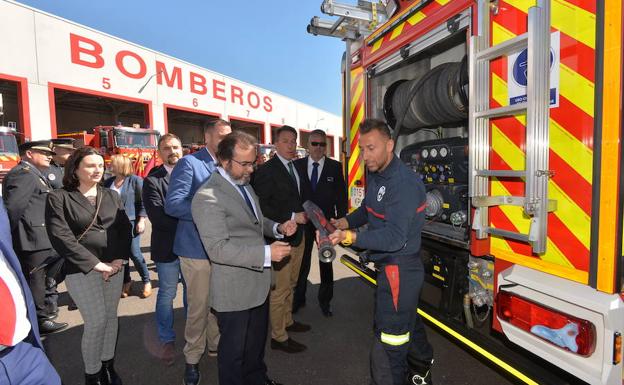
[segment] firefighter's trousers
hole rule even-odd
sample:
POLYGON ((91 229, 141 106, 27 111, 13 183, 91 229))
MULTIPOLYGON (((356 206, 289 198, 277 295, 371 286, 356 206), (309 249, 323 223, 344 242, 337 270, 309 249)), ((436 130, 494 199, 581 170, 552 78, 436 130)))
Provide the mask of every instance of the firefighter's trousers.
POLYGON ((417 255, 398 259, 396 264, 385 264, 378 267, 375 314, 375 332, 376 336, 371 353, 371 376, 374 385, 404 385, 406 380, 408 351, 411 360, 426 362, 431 362, 433 355, 433 350, 427 339, 422 320, 416 311, 424 276, 424 270, 420 257, 417 255))

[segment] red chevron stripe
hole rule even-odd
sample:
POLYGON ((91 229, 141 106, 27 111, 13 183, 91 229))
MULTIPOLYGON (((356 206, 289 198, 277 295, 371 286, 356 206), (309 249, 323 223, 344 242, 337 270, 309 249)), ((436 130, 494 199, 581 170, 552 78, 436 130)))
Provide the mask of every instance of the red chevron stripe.
POLYGON ((592 82, 595 82, 595 50, 588 46, 561 32, 560 35, 560 59, 562 63, 592 82))
MULTIPOLYGON (((592 189, 590 184, 570 165, 563 159, 551 150, 549 153, 550 169, 555 170, 555 174, 553 180, 570 198, 574 202, 589 215, 591 215, 591 205, 592 189)), ((498 118, 496 122, 497 127, 517 146, 524 151, 525 129, 516 118, 498 118)))
POLYGON ((552 108, 550 111, 551 118, 564 128, 577 139, 583 143, 589 148, 593 150, 593 135, 594 119, 578 107, 563 96, 560 95, 559 106, 558 108, 552 108))
POLYGON ((355 122, 360 111, 364 107, 362 98, 359 98, 357 102, 354 110, 352 114, 351 113, 349 129, 351 129, 351 128, 355 122))
POLYGON ((362 72, 356 76, 355 79, 352 80, 351 88, 350 92, 351 91, 350 95, 352 96, 355 95, 356 90, 359 84, 362 80, 363 75, 362 77, 363 72, 362 72))
POLYGON ((358 145, 359 139, 359 129, 355 134, 353 140, 350 145, 351 153, 352 154, 355 150, 358 145))
POLYGON ((585 271, 589 271, 589 250, 584 246, 561 220, 557 216, 552 213, 548 214, 548 236, 550 239, 572 264, 577 269, 585 271))
MULTIPOLYGON (((510 231, 518 232, 518 229, 514 225, 499 207, 495 206, 490 208, 489 213, 491 223, 497 228, 504 229, 510 231)), ((525 243, 520 242, 515 240, 506 238, 505 240, 511 248, 513 252, 521 255, 528 256, 532 256, 532 250, 530 245, 525 243)))
POLYGON ((589 12, 593 14, 596 14, 596 1, 580 0, 565 0, 565 2, 576 6, 589 12))
POLYGON ((361 166, 360 161, 359 159, 356 159, 354 166, 349 172, 349 174, 348 179, 350 185, 355 179, 356 173, 357 173, 361 166))
MULTIPOLYGON (((561 252, 572 264, 577 269, 588 271, 589 257, 589 250, 583 245, 563 222, 551 212, 548 216, 549 225, 548 228, 548 236, 561 252)), ((496 207, 491 209, 490 213, 494 215, 491 220, 495 227, 517 232, 518 230, 500 208, 496 207)), ((511 179, 505 180, 500 178, 499 180, 511 195, 524 195, 524 184, 511 179)), ((516 242, 516 246, 514 247, 511 240, 508 241, 514 251, 520 254, 528 256, 533 256, 530 246, 523 249, 524 244, 520 242, 516 242)), ((509 166, 494 151, 492 154, 492 160, 499 164, 500 169, 509 169, 509 166)))

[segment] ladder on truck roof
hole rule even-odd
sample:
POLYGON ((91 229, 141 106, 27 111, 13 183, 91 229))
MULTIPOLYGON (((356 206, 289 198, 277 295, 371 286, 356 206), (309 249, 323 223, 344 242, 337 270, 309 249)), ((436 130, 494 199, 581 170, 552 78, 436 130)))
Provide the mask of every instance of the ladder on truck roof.
POLYGON ((471 183, 469 192, 473 205, 476 209, 472 226, 478 239, 485 239, 490 235, 494 235, 530 243, 534 253, 544 253, 546 249, 548 212, 556 210, 556 201, 548 200, 548 183, 552 173, 549 169, 549 100, 550 46, 550 0, 538 0, 536 6, 530 8, 528 14, 528 32, 499 44, 490 46, 490 24, 491 0, 478 0, 478 33, 470 38, 470 64, 469 131, 470 148, 469 165, 471 183), (525 170, 494 170, 489 167, 490 140, 489 125, 490 119, 510 115, 526 112, 525 170), (528 52, 527 97, 526 102, 490 109, 490 61, 526 48, 528 52), (510 205, 523 207, 525 214, 530 217, 530 228, 527 234, 491 227, 489 223, 488 212, 490 206, 510 205), (525 182, 525 196, 489 196, 489 183, 491 177, 522 178, 525 182))

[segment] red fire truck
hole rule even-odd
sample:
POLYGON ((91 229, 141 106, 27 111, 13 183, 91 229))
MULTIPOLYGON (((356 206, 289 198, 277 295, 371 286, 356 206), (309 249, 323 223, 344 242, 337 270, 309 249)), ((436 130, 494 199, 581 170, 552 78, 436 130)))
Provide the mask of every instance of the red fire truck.
MULTIPOLYGON (((525 383, 533 384, 571 380, 599 384, 622 384, 622 335, 624 328, 622 233, 622 22, 623 0, 418 0, 358 1, 356 6, 324 0, 320 10, 338 19, 313 18, 307 30, 312 34, 338 37, 347 43, 343 60, 345 160, 351 207, 358 207, 364 194, 366 170, 359 157, 358 128, 362 119, 371 117, 386 120, 392 128, 396 154, 423 179, 427 192, 426 223, 423 230, 422 257, 426 272, 419 313, 439 329, 525 383)), ((341 261, 370 281, 375 283, 375 270, 345 256, 341 261)))
POLYGON ((136 125, 132 127, 116 126, 98 126, 93 128, 93 133, 83 132, 60 134, 59 137, 70 137, 75 139, 79 142, 78 145, 86 145, 99 149, 105 160, 107 167, 110 163, 110 156, 117 154, 121 154, 130 158, 133 162, 136 174, 142 177, 146 176, 151 168, 159 162, 157 155, 157 145, 160 134, 158 131, 141 128, 136 125))
POLYGON ((14 129, 9 127, 0 126, 0 184, 1 184, 5 176, 11 168, 13 168, 19 161, 19 155, 16 137, 16 133, 14 129))

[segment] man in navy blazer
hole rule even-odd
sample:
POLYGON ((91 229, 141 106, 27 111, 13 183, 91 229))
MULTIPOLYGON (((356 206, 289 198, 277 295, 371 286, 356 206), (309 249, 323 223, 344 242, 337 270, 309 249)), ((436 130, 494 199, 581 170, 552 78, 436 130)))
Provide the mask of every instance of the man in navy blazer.
MULTIPOLYGON (((160 137, 158 144, 158 153, 163 164, 152 169, 144 181, 143 188, 143 203, 152 226, 150 250, 152 259, 156 265, 159 281, 159 287, 155 309, 155 314, 159 339, 161 343, 160 358, 168 365, 173 365, 175 357, 174 345, 176 337, 174 329, 174 315, 173 302, 176 296, 178 284, 181 275, 179 258, 173 251, 173 247, 178 220, 166 214, 164 208, 169 186, 171 173, 177 163, 182 157, 182 145, 179 137, 174 134, 169 133, 160 137)), ((183 279, 183 300, 186 308, 186 286, 183 279)))
MULTIPOLYGON (((302 181, 302 201, 310 200, 320 207, 327 219, 336 218, 341 218, 347 214, 347 191, 341 163, 326 156, 327 141, 325 132, 321 130, 315 130, 310 133, 308 143, 309 156, 296 160, 294 163, 302 181)), ((306 304, 306 294, 307 280, 310 269, 315 229, 312 224, 306 224, 305 245, 301 269, 293 300, 293 313, 306 304)), ((324 263, 319 261, 319 266, 321 282, 318 293, 318 301, 323 315, 330 318, 333 314, 330 304, 333 295, 333 272, 331 263, 324 263)))
POLYGON ((186 363, 184 381, 184 385, 197 385, 200 377, 198 365, 208 343, 209 354, 217 351, 219 335, 216 317, 210 312, 209 291, 210 262, 193 220, 191 205, 195 193, 208 179, 215 170, 216 151, 219 143, 231 130, 230 123, 219 118, 207 126, 204 131, 206 146, 197 152, 185 156, 178 161, 171 175, 169 188, 165 203, 165 213, 178 219, 173 251, 180 259, 181 271, 187 286, 187 317, 185 329, 185 342, 184 352, 186 363))
POLYGON ((40 338, 38 327, 38 322, 33 299, 27 283, 24 277, 17 257, 13 249, 9 222, 4 203, 0 199, 0 301, 2 305, 0 309, 0 384, 37 385, 41 384, 60 385, 61 381, 58 374, 49 361, 44 351, 40 338), (11 302, 16 306, 8 306, 11 302))

